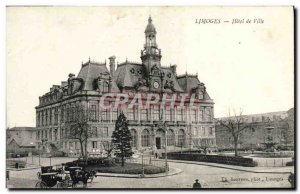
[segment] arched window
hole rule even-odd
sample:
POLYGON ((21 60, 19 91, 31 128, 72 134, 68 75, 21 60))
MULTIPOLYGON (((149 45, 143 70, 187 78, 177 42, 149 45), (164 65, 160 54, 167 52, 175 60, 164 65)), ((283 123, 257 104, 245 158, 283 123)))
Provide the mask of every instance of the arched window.
POLYGON ((181 146, 184 147, 185 143, 185 133, 183 129, 180 129, 178 133, 178 146, 181 147, 181 146))
POLYGON ((134 148, 138 147, 137 146, 137 133, 135 129, 131 129, 131 133, 132 139, 131 146, 134 148))
POLYGON ((106 92, 108 92, 109 86, 108 88, 108 84, 109 83, 105 82, 103 84, 103 90, 104 94, 106 92))
POLYGON ((175 135, 172 129, 169 129, 167 133, 167 145, 170 146, 174 146, 175 144, 175 135))
POLYGON ((145 128, 142 132, 141 136, 142 146, 143 147, 149 147, 150 145, 150 141, 149 137, 150 135, 148 130, 146 129, 145 128))

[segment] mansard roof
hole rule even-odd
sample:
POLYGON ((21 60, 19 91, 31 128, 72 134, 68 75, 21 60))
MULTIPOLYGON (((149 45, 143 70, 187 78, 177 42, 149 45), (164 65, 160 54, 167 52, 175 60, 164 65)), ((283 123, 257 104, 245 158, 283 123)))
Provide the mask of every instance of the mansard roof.
MULTIPOLYGON (((200 81, 197 74, 195 75, 187 74, 186 72, 186 74, 178 76, 177 75, 177 80, 182 89, 186 92, 191 92, 195 91, 198 86, 199 85, 203 85, 204 87, 204 83, 200 82, 200 81)), ((204 92, 204 99, 207 99, 205 100, 211 99, 209 95, 205 89, 204 92)))
POLYGON ((176 76, 171 68, 172 67, 163 67, 161 68, 165 75, 165 82, 168 81, 168 82, 172 81, 174 85, 174 90, 177 92, 184 92, 184 91, 179 84, 177 79, 176 76))
POLYGON ((138 83, 139 79, 145 79, 146 77, 146 70, 144 66, 142 64, 131 62, 125 61, 127 62, 122 63, 118 65, 115 73, 113 78, 119 88, 132 88, 138 83))
POLYGON ((184 91, 188 92, 192 90, 193 89, 197 88, 200 83, 200 82, 197 75, 190 75, 186 73, 185 75, 177 76, 177 79, 179 84, 184 91))
MULTIPOLYGON (((110 75, 105 63, 100 63, 89 61, 87 63, 83 64, 81 69, 77 77, 83 79, 84 83, 83 82, 84 86, 83 85, 82 90, 95 90, 95 81, 101 74, 104 75, 110 75)), ((119 89, 114 81, 112 81, 112 91, 118 92, 119 90, 119 89)))

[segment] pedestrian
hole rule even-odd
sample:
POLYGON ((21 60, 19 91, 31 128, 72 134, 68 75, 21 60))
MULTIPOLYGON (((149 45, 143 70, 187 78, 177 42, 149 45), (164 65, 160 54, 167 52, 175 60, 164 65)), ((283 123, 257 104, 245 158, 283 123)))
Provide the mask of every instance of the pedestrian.
POLYGON ((196 179, 194 184, 193 185, 193 189, 203 188, 202 187, 201 185, 198 181, 200 180, 196 179))

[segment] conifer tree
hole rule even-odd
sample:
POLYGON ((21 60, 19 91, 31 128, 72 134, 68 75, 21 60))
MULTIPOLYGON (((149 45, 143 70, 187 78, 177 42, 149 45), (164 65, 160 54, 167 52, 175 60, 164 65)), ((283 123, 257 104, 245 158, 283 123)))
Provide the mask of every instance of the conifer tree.
POLYGON ((121 113, 118 118, 115 125, 115 129, 113 132, 112 137, 112 141, 116 155, 122 159, 122 166, 124 166, 125 160, 126 157, 130 157, 133 154, 131 145, 132 137, 130 132, 128 128, 128 123, 127 119, 123 113, 121 113))

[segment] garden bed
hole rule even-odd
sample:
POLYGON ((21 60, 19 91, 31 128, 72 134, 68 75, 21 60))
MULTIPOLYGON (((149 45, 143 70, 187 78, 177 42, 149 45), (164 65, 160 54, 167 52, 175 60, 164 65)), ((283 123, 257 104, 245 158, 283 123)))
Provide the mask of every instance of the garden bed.
MULTIPOLYGON (((167 159, 179 160, 196 161, 203 162, 207 162, 224 164, 242 166, 249 167, 253 167, 257 166, 257 162, 253 161, 253 159, 251 158, 244 158, 239 156, 237 157, 233 156, 213 155, 207 155, 195 153, 179 153, 176 152, 172 153, 168 153, 167 157, 169 158, 167 159)), ((165 154, 163 152, 162 157, 163 159, 165 154)))
MULTIPOLYGON (((142 164, 134 163, 125 163, 123 168, 121 165, 121 164, 118 163, 113 166, 96 166, 98 165, 92 166, 87 166, 86 169, 92 169, 98 172, 105 173, 128 174, 141 174, 142 172, 142 164)), ((163 167, 154 166, 150 165, 144 165, 144 174, 156 174, 165 172, 165 168, 163 167)))

